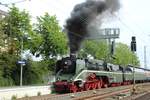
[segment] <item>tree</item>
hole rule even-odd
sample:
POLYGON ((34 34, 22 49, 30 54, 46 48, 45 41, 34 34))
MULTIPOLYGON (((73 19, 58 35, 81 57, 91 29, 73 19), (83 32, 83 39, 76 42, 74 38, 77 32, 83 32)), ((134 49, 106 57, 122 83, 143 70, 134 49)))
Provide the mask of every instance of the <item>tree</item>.
POLYGON ((131 64, 135 66, 139 66, 140 64, 139 60, 136 54, 134 54, 126 44, 121 43, 117 43, 115 51, 116 51, 115 54, 116 59, 115 59, 112 61, 116 64, 127 66, 125 65, 131 64))
POLYGON ((57 20, 56 21, 56 16, 50 16, 47 14, 43 17, 39 17, 38 19, 38 23, 36 24, 35 31, 32 31, 32 28, 30 22, 30 17, 28 13, 24 10, 25 11, 20 11, 18 8, 13 5, 10 9, 8 13, 10 13, 4 19, 0 20, 0 35, 1 33, 0 40, 0 46, 4 46, 5 48, 5 45, 3 45, 6 39, 6 47, 10 47, 8 49, 4 49, 9 52, 4 52, 0 53, 0 86, 4 86, 19 85, 20 81, 20 64, 17 63, 18 59, 19 61, 21 56, 21 50, 22 40, 23 42, 23 50, 30 50, 34 54, 38 54, 43 56, 43 58, 49 58, 38 62, 34 61, 29 57, 27 57, 26 62, 27 62, 25 66, 23 68, 23 85, 36 84, 40 84, 46 82, 47 82, 46 76, 47 78, 51 69, 52 71, 54 69, 55 59, 49 59, 57 56, 57 54, 64 55, 67 51, 67 42, 66 35, 62 32, 57 20), (30 37, 30 41, 25 38, 26 34, 30 37))
POLYGON ((51 56, 51 58, 56 57, 59 55, 62 55, 66 53, 67 51, 67 41, 66 34, 65 34, 61 31, 61 27, 59 25, 57 19, 56 21, 56 16, 50 16, 47 12, 43 17, 41 16, 37 18, 38 23, 36 24, 35 25, 35 29, 34 29, 37 34, 37 35, 41 36, 41 38, 39 44, 35 45, 34 43, 33 46, 34 46, 31 51, 34 53, 32 54, 38 54, 43 55, 41 56, 45 59, 49 59, 51 56))
MULTIPOLYGON (((1 20, 0 26, 0 30, 1 36, 0 41, 2 41, 1 44, 0 45, 5 47, 4 43, 2 43, 6 41, 6 47, 8 47, 9 48, 4 50, 8 52, 2 52, 0 55, 0 81, 1 81, 0 85, 3 86, 18 85, 20 81, 20 65, 17 64, 17 61, 20 60, 21 54, 21 45, 25 46, 24 47, 23 49, 29 49, 31 45, 30 46, 30 41, 29 41, 25 38, 26 34, 30 37, 34 36, 35 35, 33 31, 32 32, 32 27, 30 23, 30 18, 29 14, 25 10, 21 11, 16 7, 14 5, 9 9, 8 14, 8 16, 7 16, 1 20), (23 41, 23 45, 22 43, 21 41, 23 41)), ((32 75, 33 76, 39 76, 35 73, 31 74, 28 74, 26 71, 26 76, 24 75, 26 78, 23 78, 28 80, 29 78, 28 79, 29 76, 31 80, 32 75)), ((25 66, 29 66, 25 70, 29 72, 30 73, 34 72, 35 70, 30 67, 31 66, 33 66, 29 64, 25 66)), ((25 82, 23 83, 29 84, 30 82, 25 80, 25 82)))
POLYGON ((79 56, 82 57, 87 57, 87 55, 91 55, 96 59, 100 59, 107 60, 108 50, 108 46, 106 41, 104 40, 86 40, 83 44, 81 49, 79 53, 79 56))
POLYGON ((107 42, 103 40, 99 41, 93 40, 89 40, 91 41, 86 41, 84 42, 82 47, 79 53, 79 57, 85 58, 86 57, 88 56, 86 55, 91 55, 96 59, 104 60, 108 62, 125 66, 129 64, 131 64, 135 66, 139 66, 140 64, 139 60, 137 56, 137 55, 132 52, 131 51, 129 47, 125 44, 121 43, 117 43, 115 49, 114 58, 110 58, 110 57, 109 53, 110 55, 109 46, 108 47, 107 42))
MULTIPOLYGON (((16 53, 19 54, 20 52, 18 51, 22 51, 19 49, 21 49, 22 41, 21 43, 22 39, 24 41, 24 45, 28 43, 25 43, 28 41, 24 39, 24 37, 27 33, 30 37, 31 34, 33 34, 32 27, 30 23, 30 18, 29 13, 25 11, 26 10, 21 11, 16 7, 13 5, 10 9, 8 13, 8 17, 7 15, 4 19, 3 26, 2 24, 4 32, 9 38, 8 39, 8 47, 11 47, 9 48, 10 54, 16 53)), ((25 46, 24 49, 26 49, 25 46)))

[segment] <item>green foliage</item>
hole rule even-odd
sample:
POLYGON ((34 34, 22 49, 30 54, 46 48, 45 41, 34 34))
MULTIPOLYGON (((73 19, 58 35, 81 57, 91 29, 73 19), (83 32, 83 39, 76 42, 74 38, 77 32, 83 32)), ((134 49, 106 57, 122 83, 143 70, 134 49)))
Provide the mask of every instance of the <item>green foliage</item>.
POLYGON ((126 65, 131 64, 137 66, 141 65, 140 64, 139 60, 137 56, 137 55, 132 52, 131 51, 129 47, 125 44, 121 43, 119 43, 116 45, 116 49, 114 50, 116 50, 115 55, 116 59, 113 60, 114 63, 126 66, 126 65))
MULTIPOLYGON (((30 37, 30 34, 33 34, 32 29, 30 22, 30 17, 28 13, 29 12, 24 11, 26 10, 20 11, 19 10, 19 9, 13 5, 10 9, 8 13, 9 15, 5 17, 3 22, 2 25, 4 32, 9 38, 8 37, 9 47, 12 55, 12 53, 19 53, 18 50, 19 52, 22 44, 21 43, 22 38, 24 41, 24 45, 25 45, 27 40, 24 38, 25 34, 28 34, 30 37), (14 40, 15 38, 15 42, 14 40)), ((24 49, 26 49, 25 46, 24 49)))
POLYGON ((41 92, 39 92, 38 91, 37 96, 41 96, 41 92))
MULTIPOLYGON (((32 49, 32 44, 34 44, 33 47, 39 47, 40 43, 42 43, 42 36, 39 34, 34 34, 36 33, 32 31, 32 28, 30 22, 30 18, 29 14, 25 10, 23 11, 19 11, 18 7, 12 6, 9 11, 9 15, 2 19, 0 19, 0 46, 5 48, 5 52, 0 52, 0 86, 6 86, 19 85, 20 81, 20 65, 16 63, 19 59, 20 60, 21 55, 20 50, 21 52, 21 42, 23 39, 23 49, 32 49), (32 41, 30 41, 25 38, 26 34, 30 37, 31 37, 32 41), (6 44, 4 43, 6 40, 6 44)), ((49 67, 47 63, 48 62, 43 63, 44 61, 39 62, 31 61, 33 60, 29 58, 27 59, 27 63, 23 68, 23 85, 36 84, 40 84, 46 82, 45 77, 46 76, 47 77, 50 68, 49 67)), ((54 62, 49 62, 52 63, 54 62)))
POLYGON ((11 98, 11 100, 17 100, 17 96, 15 95, 14 94, 11 98))
POLYGON ((0 19, 0 47, 4 47, 5 45, 5 41, 7 37, 4 33, 3 31, 2 22, 3 24, 3 19, 0 19))
POLYGON ((10 9, 9 13, 8 14, 10 15, 5 17, 6 22, 5 23, 5 28, 4 26, 5 30, 5 34, 6 34, 11 37, 14 37, 20 39, 20 37, 21 37, 26 33, 30 33, 30 32, 32 28, 30 22, 30 17, 28 13, 24 10, 25 11, 19 11, 19 9, 13 5, 10 9))
POLYGON ((110 55, 109 48, 106 41, 98 41, 92 40, 90 41, 85 41, 83 45, 81 50, 80 51, 78 55, 80 56, 78 57, 82 57, 84 58, 88 56, 86 55, 90 55, 89 54, 93 56, 95 59, 99 59, 109 61, 109 62, 117 64, 127 66, 125 65, 131 64, 137 66, 141 65, 140 64, 139 60, 136 54, 133 53, 127 45, 122 43, 118 43, 115 48, 115 54, 113 55, 116 59, 111 58, 110 60, 110 55))
MULTIPOLYGON (((17 55, 13 55, 6 53, 4 55, 4 53, 0 55, 0 86, 6 86, 19 85, 20 83, 20 64, 17 64, 18 59, 19 61, 18 57, 15 56, 17 55)), ((38 84, 46 84, 48 80, 46 77, 48 77, 49 73, 49 68, 53 68, 49 66, 48 67, 49 63, 47 64, 48 61, 41 61, 37 62, 35 61, 31 61, 33 60, 29 58, 26 60, 26 64, 27 65, 23 66, 23 85, 38 84)), ((50 63, 52 63, 51 61, 50 63)))
POLYGON ((39 47, 33 47, 35 48, 31 49, 34 55, 36 52, 37 54, 41 54, 43 57, 44 58, 57 57, 58 55, 62 55, 66 53, 67 51, 67 40, 66 36, 62 31, 61 33, 61 29, 59 25, 58 26, 58 21, 56 20, 56 16, 51 16, 47 13, 42 17, 43 16, 36 18, 38 19, 38 23, 34 25, 36 26, 35 28, 35 32, 41 36, 42 37, 40 42, 37 46, 39 47))
POLYGON ((3 27, 4 19, 5 18, 0 18, 0 55, 2 52, 6 52, 7 47, 4 45, 8 44, 6 43, 7 39, 7 35, 5 34, 4 33, 3 27))
MULTIPOLYGON (((27 65, 23 66, 23 85, 28 85, 33 84, 31 85, 36 84, 42 84, 47 82, 49 80, 45 80, 45 77, 49 77, 47 76, 49 72, 48 70, 48 67, 46 65, 48 64, 44 63, 42 62, 44 61, 35 62, 37 61, 31 61, 33 60, 29 58, 26 60, 26 64, 27 65)), ((14 70, 12 74, 13 77, 12 77, 15 82, 16 85, 19 85, 20 81, 20 65, 18 64, 16 68, 14 70)))
POLYGON ((1 71, 0 76, 1 77, 0 80, 2 80, 0 83, 1 86, 9 86, 12 85, 10 86, 14 85, 14 79, 13 81, 12 76, 13 70, 14 70, 16 66, 16 62, 18 59, 18 57, 14 55, 11 55, 7 53, 4 53, 0 54, 0 73, 1 71))
POLYGON ((94 56, 95 59, 104 59, 102 60, 106 59, 105 60, 107 59, 108 49, 107 42, 103 40, 96 40, 98 41, 94 40, 88 40, 84 42, 83 45, 83 46, 79 53, 79 57, 87 57, 88 54, 89 56, 89 54, 93 56, 94 56))

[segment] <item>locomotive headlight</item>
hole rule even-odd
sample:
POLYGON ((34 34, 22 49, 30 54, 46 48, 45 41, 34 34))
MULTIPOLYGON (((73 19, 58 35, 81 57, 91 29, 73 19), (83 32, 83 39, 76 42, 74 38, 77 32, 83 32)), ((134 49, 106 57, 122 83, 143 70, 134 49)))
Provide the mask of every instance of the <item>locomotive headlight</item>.
POLYGON ((72 64, 71 60, 66 60, 65 62, 64 60, 63 68, 68 69, 71 64, 72 64))
POLYGON ((69 67, 72 63, 71 60, 66 60, 64 63, 64 65, 69 65, 69 67))
POLYGON ((66 61, 63 63, 67 65, 69 63, 66 61))

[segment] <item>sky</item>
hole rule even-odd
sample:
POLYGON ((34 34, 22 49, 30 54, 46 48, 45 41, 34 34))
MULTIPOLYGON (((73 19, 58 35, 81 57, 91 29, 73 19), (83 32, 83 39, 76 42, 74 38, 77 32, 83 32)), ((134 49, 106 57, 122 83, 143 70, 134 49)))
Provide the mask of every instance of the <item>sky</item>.
MULTIPOLYGON (((149 10, 150 8, 149 3, 150 5, 150 0, 120 0, 120 4, 121 4, 120 10, 116 13, 115 14, 116 17, 110 18, 108 21, 106 20, 102 27, 104 27, 111 28, 109 27, 117 28, 115 27, 120 28, 120 38, 115 41, 120 42, 122 42, 128 45, 130 45, 131 39, 132 36, 136 36, 137 44, 137 52, 136 52, 140 60, 141 65, 143 68, 144 64, 144 46, 146 46, 147 65, 150 65, 150 44, 149 46, 150 38, 150 30, 149 26, 150 22, 150 15, 149 10)), ((34 21, 36 16, 44 15, 45 12, 47 12, 51 15, 56 15, 60 25, 62 26, 64 25, 66 20, 70 15, 71 12, 75 5, 81 3, 85 1, 86 0, 0 0, 1 3, 5 4, 17 2, 19 1, 19 2, 21 3, 16 3, 16 6, 20 8, 22 11, 22 9, 26 9, 30 14, 32 16, 32 20, 34 21), (20 2, 21 1, 25 1, 24 2, 20 2)), ((7 11, 7 8, 1 5, 0 4, 0 9, 7 11)), ((147 67, 150 69, 150 66, 147 67)))

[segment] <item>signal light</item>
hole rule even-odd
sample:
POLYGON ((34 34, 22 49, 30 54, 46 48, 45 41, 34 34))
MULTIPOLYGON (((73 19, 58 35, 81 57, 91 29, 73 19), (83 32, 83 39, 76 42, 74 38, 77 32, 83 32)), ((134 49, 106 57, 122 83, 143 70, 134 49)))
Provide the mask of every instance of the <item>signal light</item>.
POLYGON ((135 52, 136 50, 136 37, 134 36, 132 36, 131 47, 131 51, 135 52))

